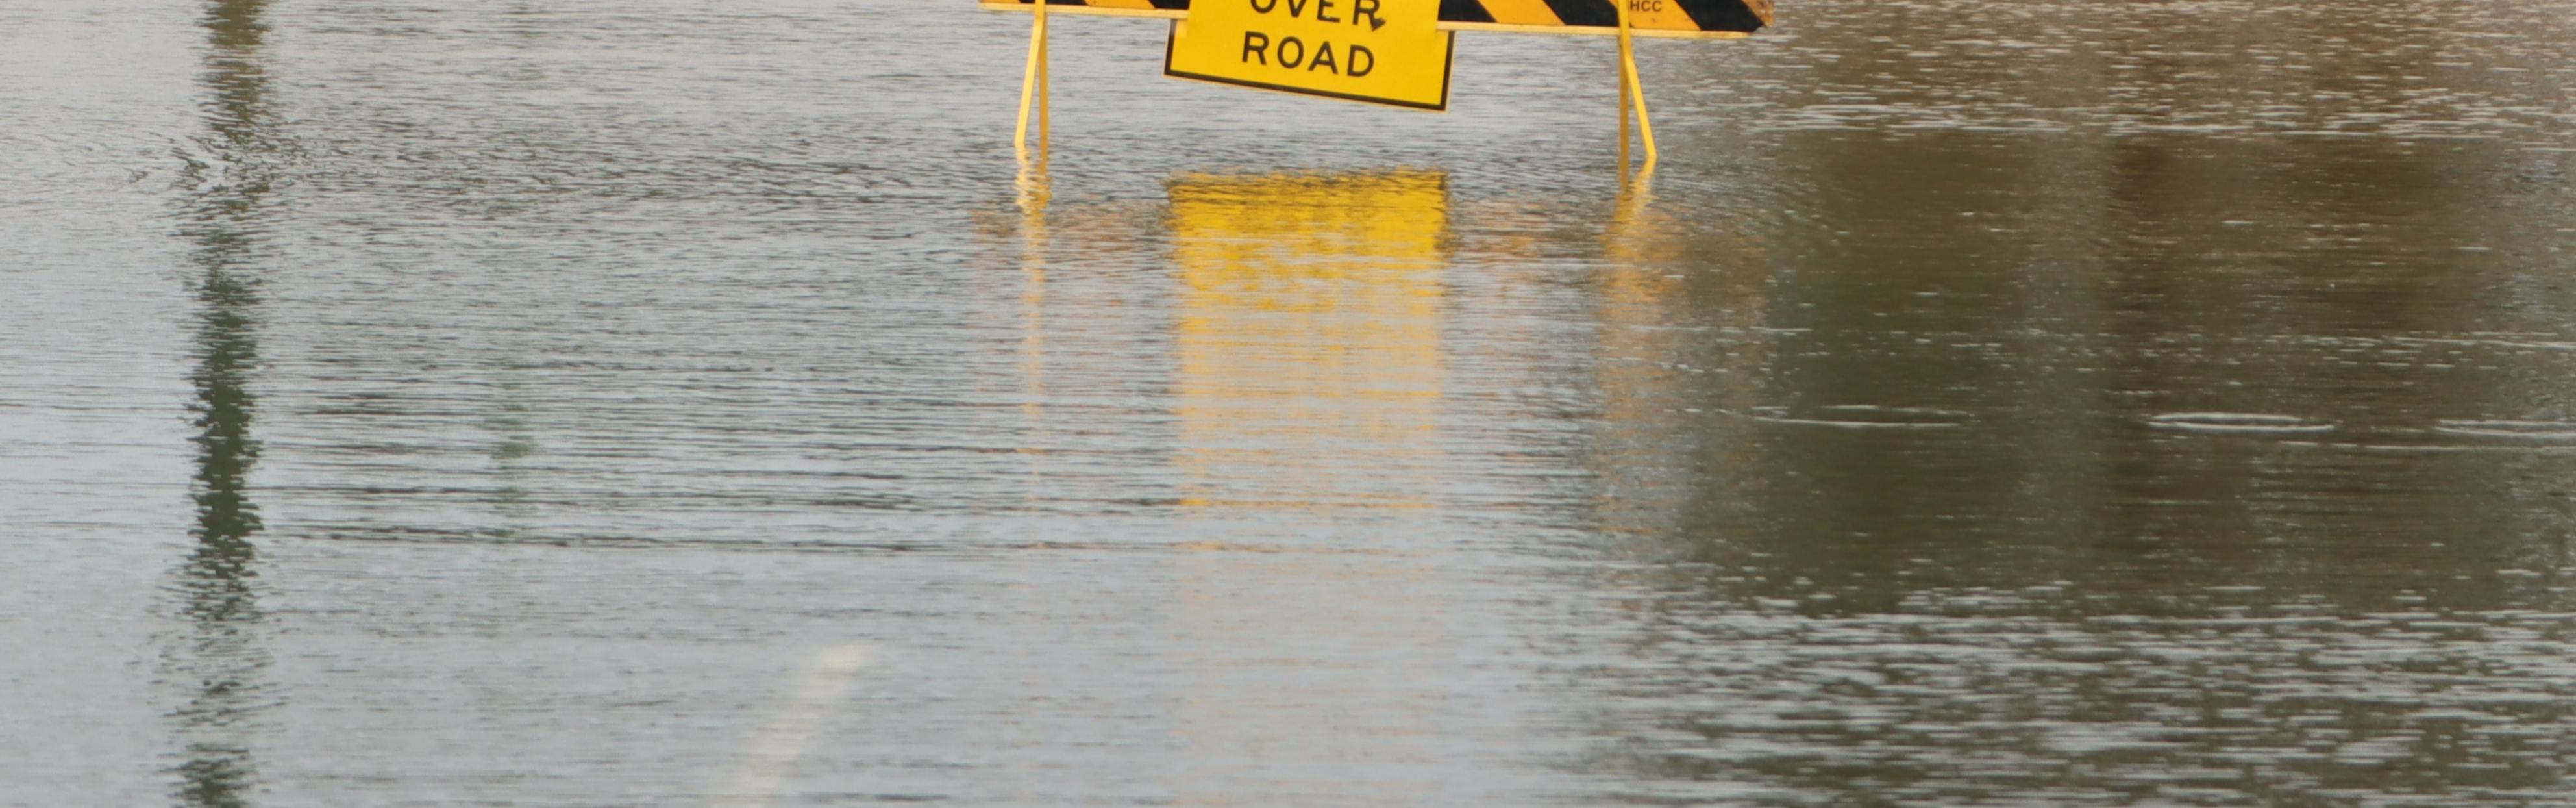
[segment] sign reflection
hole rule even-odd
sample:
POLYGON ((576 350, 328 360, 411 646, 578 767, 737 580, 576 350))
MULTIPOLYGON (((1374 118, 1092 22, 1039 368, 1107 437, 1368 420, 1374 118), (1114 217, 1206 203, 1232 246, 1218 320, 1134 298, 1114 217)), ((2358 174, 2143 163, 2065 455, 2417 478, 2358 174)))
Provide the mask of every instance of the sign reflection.
POLYGON ((1181 287, 1174 304, 1180 505, 1212 524, 1178 562, 1180 607, 1173 617, 1188 649, 1188 682, 1176 705, 1188 761, 1177 777, 1186 804, 1222 804, 1302 793, 1403 803, 1433 793, 1438 784, 1418 781, 1435 760, 1448 646, 1439 595, 1418 582, 1437 573, 1438 562, 1416 525, 1437 509, 1442 391, 1441 293, 1448 197, 1446 176, 1426 171, 1324 175, 1185 176, 1169 182, 1171 238, 1181 287))

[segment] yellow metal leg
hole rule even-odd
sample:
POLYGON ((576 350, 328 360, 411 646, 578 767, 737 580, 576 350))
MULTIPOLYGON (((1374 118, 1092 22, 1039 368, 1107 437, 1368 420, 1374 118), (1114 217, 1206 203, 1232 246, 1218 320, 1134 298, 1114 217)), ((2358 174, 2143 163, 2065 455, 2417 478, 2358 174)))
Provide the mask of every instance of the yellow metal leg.
POLYGON ((1014 140, 1015 149, 1023 160, 1027 159, 1032 103, 1038 107, 1041 128, 1040 135, 1042 146, 1046 133, 1046 74, 1048 27, 1047 0, 1037 0, 1026 66, 1024 72, 1023 89, 1014 140))
POLYGON ((1630 163, 1630 109, 1632 88, 1624 68, 1619 75, 1618 114, 1618 162, 1624 175, 1630 163))
POLYGON ((1048 155, 1042 139, 1033 160, 1026 150, 1022 151, 1015 183, 1018 193, 1018 203, 1025 216, 1026 229, 1030 232, 1041 232, 1043 228, 1043 214, 1052 197, 1048 155))
MULTIPOLYGON (((1052 118, 1051 103, 1051 40, 1041 32, 1039 45, 1038 88, 1038 142, 1042 162, 1050 146, 1052 118)), ((1042 22, 1045 14, 1043 1, 1037 13, 1042 22)))
MULTIPOLYGON (((1613 0, 1617 3, 1623 103, 1633 104, 1644 152, 1641 170, 1652 169, 1659 156, 1644 95, 1635 64, 1628 0, 1613 0)), ((1626 164, 1626 111, 1623 107, 1621 140, 1623 171, 1626 164)))

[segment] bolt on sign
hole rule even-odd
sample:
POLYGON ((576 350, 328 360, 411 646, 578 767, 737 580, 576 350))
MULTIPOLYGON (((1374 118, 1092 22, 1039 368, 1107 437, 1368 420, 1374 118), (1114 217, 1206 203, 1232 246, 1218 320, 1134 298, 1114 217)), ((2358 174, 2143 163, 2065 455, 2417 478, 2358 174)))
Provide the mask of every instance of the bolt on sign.
POLYGON ((1454 34, 1438 30, 1441 0, 1196 0, 1173 29, 1167 48, 1165 76, 1429 110, 1446 110, 1454 34))

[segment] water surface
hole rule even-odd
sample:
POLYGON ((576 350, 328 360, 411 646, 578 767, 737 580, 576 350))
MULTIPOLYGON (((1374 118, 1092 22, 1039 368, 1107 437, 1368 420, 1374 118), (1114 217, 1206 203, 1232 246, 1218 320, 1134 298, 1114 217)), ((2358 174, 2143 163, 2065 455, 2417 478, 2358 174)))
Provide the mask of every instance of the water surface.
POLYGON ((287 0, 0 2, 0 521, 14 553, 0 598, 0 803, 34 806, 575 805, 2564 805, 2576 695, 2576 610, 2565 575, 2576 464, 2576 184, 2576 6, 2563 2, 1809 2, 1749 42, 1640 44, 1665 159, 1649 183, 1618 179, 1612 50, 1599 39, 1463 35, 1450 114, 1396 112, 1160 79, 1162 22, 1060 18, 1049 159, 1023 167, 1008 143, 1027 20, 954 3, 328 4, 287 0))

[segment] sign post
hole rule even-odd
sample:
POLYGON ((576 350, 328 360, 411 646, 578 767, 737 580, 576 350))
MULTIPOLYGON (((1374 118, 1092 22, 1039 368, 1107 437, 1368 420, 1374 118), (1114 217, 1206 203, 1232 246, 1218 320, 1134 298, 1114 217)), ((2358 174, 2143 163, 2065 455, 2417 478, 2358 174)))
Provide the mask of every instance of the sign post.
POLYGON ((1249 87, 1437 111, 1446 110, 1454 35, 1438 30, 1439 0, 1200 0, 1190 5, 1186 18, 1176 23, 1167 48, 1165 75, 1249 87))
POLYGON ((1649 2, 1661 8, 1661 0, 1616 0, 1618 3, 1618 46, 1621 64, 1620 88, 1623 106, 1620 112, 1620 161, 1623 172, 1628 162, 1627 151, 1627 106, 1632 102, 1637 118, 1644 154, 1641 171, 1650 171, 1659 157, 1644 96, 1635 63, 1631 19, 1633 9, 1649 2))
POLYGON ((1024 69, 1023 86, 1014 143, 1023 161, 1028 157, 1028 133, 1033 99, 1037 107, 1040 124, 1040 145, 1043 153, 1051 118, 1047 106, 1048 18, 1047 3, 1036 3, 1026 67, 1024 69))

